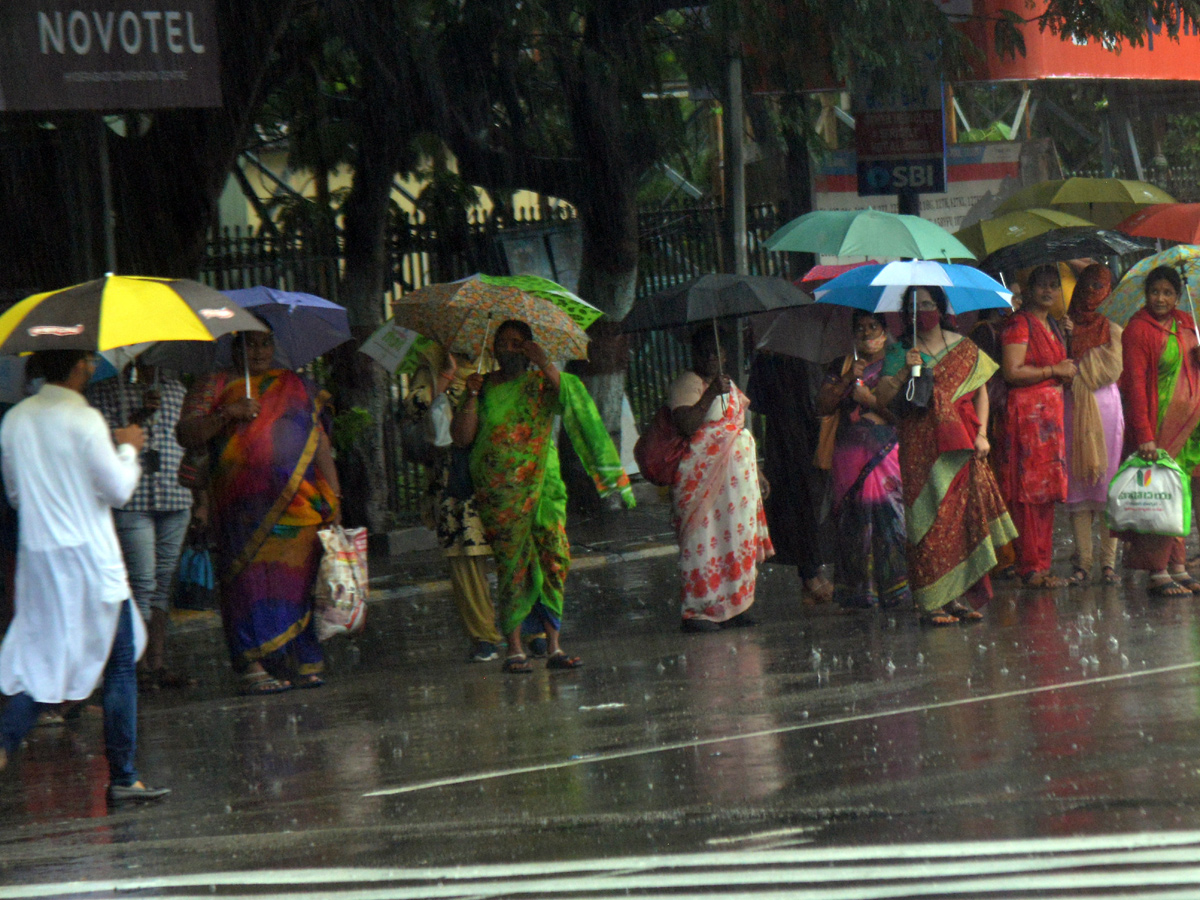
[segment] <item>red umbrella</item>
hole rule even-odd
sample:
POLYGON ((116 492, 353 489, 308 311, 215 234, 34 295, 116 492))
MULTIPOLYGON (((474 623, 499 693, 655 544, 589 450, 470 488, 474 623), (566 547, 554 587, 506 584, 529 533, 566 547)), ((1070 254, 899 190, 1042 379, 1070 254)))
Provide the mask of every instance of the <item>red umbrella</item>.
POLYGON ((1120 222, 1115 228, 1126 234, 1161 239, 1190 244, 1200 243, 1200 203, 1162 203, 1152 205, 1144 208, 1120 222))
POLYGON ((794 282, 796 286, 810 292, 816 288, 821 286, 826 282, 846 272, 864 265, 879 264, 874 259, 848 264, 828 265, 818 265, 809 270, 802 278, 794 282))

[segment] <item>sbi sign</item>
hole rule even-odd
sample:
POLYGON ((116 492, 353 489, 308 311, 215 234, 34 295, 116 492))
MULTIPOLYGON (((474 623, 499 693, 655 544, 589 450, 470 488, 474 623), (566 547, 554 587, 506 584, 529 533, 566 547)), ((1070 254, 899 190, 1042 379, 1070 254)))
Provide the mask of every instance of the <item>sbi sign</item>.
POLYGON ((194 12, 166 10, 87 11, 76 9, 68 13, 38 11, 38 35, 40 52, 45 55, 52 54, 86 56, 94 52, 109 55, 117 50, 134 57, 144 53, 201 54, 206 52, 205 46, 198 39, 194 12))

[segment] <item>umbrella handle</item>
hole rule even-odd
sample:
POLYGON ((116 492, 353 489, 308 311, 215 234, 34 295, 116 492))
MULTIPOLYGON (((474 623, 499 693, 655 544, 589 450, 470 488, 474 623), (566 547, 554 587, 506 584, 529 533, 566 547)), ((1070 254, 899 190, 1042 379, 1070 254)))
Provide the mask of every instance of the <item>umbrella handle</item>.
POLYGON ((1186 275, 1186 271, 1181 273, 1185 293, 1187 297, 1190 308, 1198 344, 1200 344, 1200 324, 1196 320, 1196 309, 1195 302, 1190 291, 1190 286, 1186 275))
POLYGON ((485 323, 485 333, 477 363, 477 374, 482 374, 484 357, 486 350, 487 342, 490 336, 490 329, 491 315, 489 314, 485 323))

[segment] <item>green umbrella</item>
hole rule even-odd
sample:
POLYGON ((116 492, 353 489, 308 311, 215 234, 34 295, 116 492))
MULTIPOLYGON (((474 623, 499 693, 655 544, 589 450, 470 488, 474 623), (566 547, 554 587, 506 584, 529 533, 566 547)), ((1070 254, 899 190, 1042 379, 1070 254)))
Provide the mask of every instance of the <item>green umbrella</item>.
POLYGON ((1055 209, 1034 208, 1009 213, 968 226, 955 232, 954 236, 981 258, 1003 248, 1059 228, 1074 226, 1089 226, 1093 224, 1086 220, 1055 209))
POLYGON ((1022 210, 1051 207, 1086 219, 1102 227, 1110 228, 1147 205, 1174 202, 1174 198, 1156 186, 1141 181, 1110 178, 1074 177, 1045 181, 1020 189, 996 207, 996 215, 1022 210))
POLYGON ((975 255, 955 237, 936 224, 917 216, 895 214, 868 209, 864 210, 814 211, 798 217, 776 231, 766 242, 767 249, 773 251, 798 251, 845 257, 889 257, 942 260, 959 259, 975 259, 975 255))

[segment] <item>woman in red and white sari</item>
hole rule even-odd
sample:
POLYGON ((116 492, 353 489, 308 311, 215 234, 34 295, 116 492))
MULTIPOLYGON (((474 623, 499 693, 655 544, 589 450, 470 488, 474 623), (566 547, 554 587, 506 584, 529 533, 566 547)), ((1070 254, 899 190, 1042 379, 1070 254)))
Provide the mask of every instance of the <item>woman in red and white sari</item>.
POLYGON ((717 335, 710 326, 699 329, 692 339, 693 370, 682 374, 670 388, 669 403, 676 428, 690 442, 680 462, 672 494, 674 521, 680 546, 682 629, 686 632, 709 632, 729 627, 755 624, 746 612, 753 603, 758 565, 774 553, 767 530, 754 439, 745 428, 745 414, 750 402, 722 371, 717 335))

